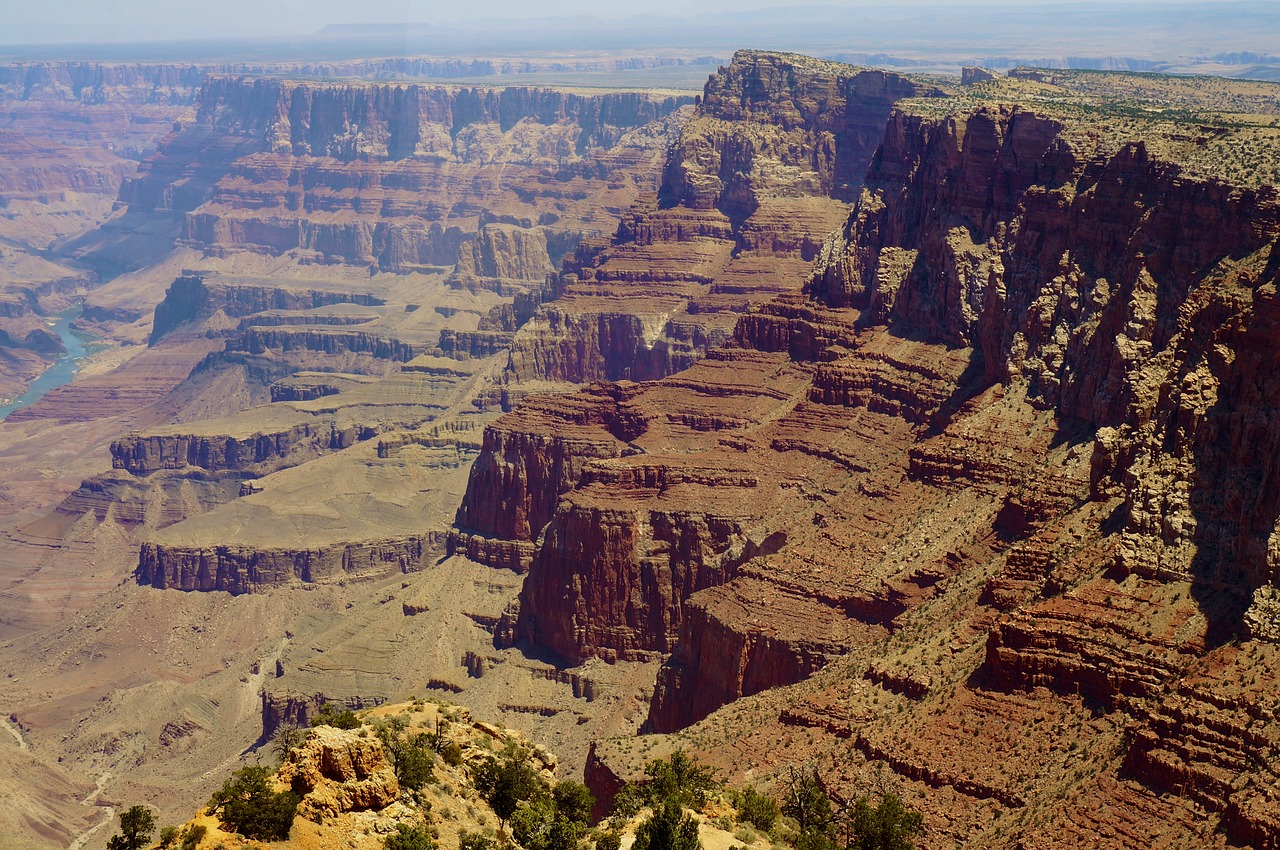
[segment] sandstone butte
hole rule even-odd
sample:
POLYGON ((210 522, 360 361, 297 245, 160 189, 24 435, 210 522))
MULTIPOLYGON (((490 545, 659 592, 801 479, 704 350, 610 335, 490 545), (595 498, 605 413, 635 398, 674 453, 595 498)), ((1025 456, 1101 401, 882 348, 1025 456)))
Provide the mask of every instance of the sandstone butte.
MULTIPOLYGON (((889 787, 926 816, 921 846, 1276 846, 1280 839, 1274 686, 1277 676, 1275 393, 1280 227, 1275 85, 1027 70, 961 88, 785 54, 744 51, 710 80, 696 108, 639 96, 289 81, 217 73, 200 87, 195 112, 119 190, 124 216, 83 238, 85 256, 114 257, 142 231, 179 242, 157 269, 107 284, 88 296, 98 322, 143 347, 119 374, 179 364, 150 383, 148 417, 98 407, 112 374, 68 386, 17 419, 115 427, 108 458, 51 512, 10 533, 11 546, 54 546, 99 568, 102 606, 49 602, 49 564, 6 594, 48 606, 45 625, 10 643, 2 660, 24 672, 14 699, 15 732, 105 783, 126 759, 150 769, 111 788, 153 798, 244 743, 331 700, 355 708, 434 688, 551 743, 605 800, 656 751, 684 746, 740 782, 782 793, 790 767, 817 765, 837 800, 889 787), (156 661, 80 633, 94 625, 116 635, 132 617, 156 661), (118 664, 103 706, 90 707, 80 675, 118 664), (220 593, 175 594, 107 582, 133 554, 139 583, 220 593), (177 634, 190 616, 205 618, 215 650, 177 634), (145 277, 155 317, 122 314, 145 277)), ((42 786, 91 789, 54 770, 42 786)))

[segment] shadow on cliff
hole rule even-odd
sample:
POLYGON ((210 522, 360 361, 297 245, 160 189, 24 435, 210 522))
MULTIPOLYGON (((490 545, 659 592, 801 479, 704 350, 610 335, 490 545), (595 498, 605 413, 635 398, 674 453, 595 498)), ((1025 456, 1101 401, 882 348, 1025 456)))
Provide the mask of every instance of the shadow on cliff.
MULTIPOLYGON (((1275 580, 1268 557, 1280 512, 1280 368, 1280 297, 1276 292, 1280 276, 1280 251, 1274 249, 1265 270, 1251 291, 1252 307, 1241 312, 1237 321, 1222 321, 1221 312, 1231 306, 1215 300, 1203 313, 1218 330, 1201 342, 1205 360, 1218 383, 1217 400, 1194 429, 1194 470, 1187 504, 1195 522, 1195 553, 1190 562, 1191 593, 1208 621, 1205 640, 1210 649, 1247 634, 1244 617, 1256 589, 1275 580)), ((1165 433, 1165 451, 1177 451, 1176 438, 1185 425, 1177 410, 1165 433)))

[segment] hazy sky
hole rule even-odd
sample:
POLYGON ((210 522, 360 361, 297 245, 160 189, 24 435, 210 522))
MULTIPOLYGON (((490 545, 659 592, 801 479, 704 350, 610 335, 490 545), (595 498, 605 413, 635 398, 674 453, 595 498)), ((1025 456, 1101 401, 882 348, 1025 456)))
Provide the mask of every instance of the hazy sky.
MULTIPOLYGON (((600 17, 618 17, 639 14, 678 15, 784 6, 779 0, 642 0, 638 3, 603 0, 42 0, 0 0, 0 44, 79 41, 135 41, 243 36, 303 35, 335 23, 402 23, 589 14, 600 17)), ((903 5, 882 0, 831 0, 823 5, 850 7, 903 5)), ((1018 5, 1061 5, 1063 0, 1022 0, 1018 5)), ((968 0, 965 5, 989 5, 1010 0, 968 0)))

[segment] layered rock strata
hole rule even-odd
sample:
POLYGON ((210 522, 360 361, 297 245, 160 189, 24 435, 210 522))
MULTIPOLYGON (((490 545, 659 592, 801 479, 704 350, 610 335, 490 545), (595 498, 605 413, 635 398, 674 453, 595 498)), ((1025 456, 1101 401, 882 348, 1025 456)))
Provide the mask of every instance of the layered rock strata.
POLYGON ((611 244, 567 269, 577 277, 566 281, 559 298, 544 306, 512 343, 510 376, 518 381, 650 380, 678 372, 731 339, 736 321, 749 307, 797 285, 828 234, 842 221, 880 138, 891 107, 900 98, 938 94, 938 90, 897 75, 785 54, 741 51, 708 82, 695 117, 685 123, 670 154, 658 192, 629 209, 611 244))
MULTIPOLYGON (((847 225, 824 246, 806 294, 759 305, 735 325, 737 346, 671 379, 583 393, 563 409, 625 393, 627 455, 580 457, 576 482, 525 478, 487 443, 458 520, 473 523, 485 491, 485 526, 534 543, 513 636, 551 649, 569 661, 671 654, 658 679, 649 719, 656 732, 707 719, 690 742, 716 740, 724 753, 745 733, 714 712, 731 701, 759 693, 749 752, 770 753, 798 728, 852 739, 856 763, 832 781, 856 793, 859 771, 885 764, 925 811, 930 847, 972 839, 993 810, 1033 843, 1098 828, 1089 795, 1109 800, 1107 841, 1205 841, 1191 811, 1207 811, 1232 840, 1265 845, 1278 840, 1269 792, 1273 718, 1261 694, 1270 666, 1241 670, 1233 639, 1267 660, 1275 615, 1271 543, 1277 521, 1269 465, 1273 315, 1280 208, 1274 188, 1240 186, 1180 165, 1179 153, 1197 145, 1157 122, 1128 124, 1088 112, 991 102, 952 107, 917 99, 892 113, 847 225), (1002 732, 1038 711, 1054 729, 1077 729, 1082 747, 1041 752, 1053 734, 1032 731, 1025 747, 1002 732), (798 688, 802 704, 764 694, 830 666, 840 672, 798 688), (558 501, 542 530, 515 508, 558 501), (733 398, 776 389, 748 416, 733 398)), ((496 438, 523 421, 520 410, 491 427, 496 438)), ((602 424, 587 426, 605 443, 620 436, 602 424)), ((829 738, 805 737, 821 753, 835 753, 829 738)), ((788 758, 760 755, 759 769, 788 758)))

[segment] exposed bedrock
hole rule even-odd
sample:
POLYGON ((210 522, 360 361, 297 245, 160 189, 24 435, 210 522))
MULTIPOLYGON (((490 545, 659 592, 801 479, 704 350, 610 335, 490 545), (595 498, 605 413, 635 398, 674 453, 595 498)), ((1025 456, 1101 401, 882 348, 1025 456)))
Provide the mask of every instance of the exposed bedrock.
POLYGON ((112 443, 111 450, 113 468, 126 470, 135 475, 144 475, 158 470, 197 467, 211 471, 247 469, 307 449, 318 451, 339 450, 376 436, 379 431, 376 425, 365 426, 353 424, 341 426, 334 422, 319 419, 313 422, 289 423, 285 429, 245 435, 188 433, 149 433, 128 435, 112 443))
POLYGON ((324 583, 358 579, 380 578, 398 572, 414 571, 443 551, 443 535, 429 533, 387 540, 346 542, 313 549, 278 550, 230 545, 210 548, 190 548, 152 543, 143 543, 136 575, 139 582, 160 589, 170 588, 187 591, 225 591, 237 594, 279 586, 302 583, 324 583))
POLYGON ((556 224, 558 240, 574 241, 586 232, 612 227, 611 219, 643 189, 651 189, 660 166, 664 137, 691 98, 657 98, 641 93, 578 95, 536 88, 474 89, 425 85, 300 82, 269 78, 212 76, 202 88, 196 120, 168 137, 137 178, 123 185, 119 198, 136 211, 159 211, 182 219, 181 243, 218 255, 247 251, 271 255, 294 251, 303 261, 368 265, 388 271, 438 270, 454 265, 461 247, 491 211, 529 227, 556 224), (492 168, 505 166, 503 180, 494 180, 492 168))
POLYGON ((749 499, 735 499, 738 489, 752 490, 760 483, 748 467, 687 468, 670 459, 648 459, 588 465, 570 499, 562 504, 543 535, 522 594, 517 634, 575 663, 596 656, 611 660, 644 660, 672 650, 685 616, 685 601, 693 592, 729 581, 740 564, 786 538, 768 538, 758 530, 762 519, 749 499))
POLYGON ((683 98, 655 99, 641 92, 582 95, 540 88, 465 88, 411 84, 359 84, 303 82, 230 76, 211 76, 200 89, 199 121, 225 132, 259 139, 267 151, 351 160, 362 156, 371 159, 394 159, 452 151, 454 138, 472 124, 496 124, 505 132, 526 119, 542 125, 571 125, 576 129, 569 154, 591 146, 606 147, 617 141, 623 131, 657 120, 689 101, 683 98))
POLYGON ((166 291, 165 297, 156 308, 151 339, 152 345, 182 324, 200 322, 220 311, 233 319, 271 310, 301 311, 338 304, 354 304, 366 306, 383 305, 383 299, 368 293, 346 291, 335 288, 322 290, 286 285, 268 286, 262 281, 255 282, 201 271, 183 270, 166 291))
POLYGON ((0 65, 0 95, 9 100, 40 101, 69 101, 87 104, 121 103, 144 104, 186 105, 194 103, 205 74, 204 68, 186 64, 64 62, 18 63, 0 65))
POLYGON ((884 124, 895 102, 904 98, 941 95, 941 91, 894 73, 823 61, 800 55, 739 50, 728 68, 708 79, 699 115, 682 135, 663 185, 664 200, 697 209, 717 208, 739 222, 755 211, 759 201, 753 196, 764 184, 794 196, 830 196, 854 200, 869 162, 884 137, 884 124))
POLYGON ((529 396, 516 411, 485 430, 481 454, 471 469, 466 496, 458 511, 450 548, 480 562, 524 571, 528 569, 534 542, 555 511, 560 497, 578 482, 587 463, 596 458, 617 457, 627 452, 627 438, 638 426, 620 406, 628 394, 627 388, 601 387, 598 392, 588 391, 571 396, 529 396))
MULTIPOLYGON (((1114 139, 1020 107, 987 106, 942 118, 910 107, 893 114, 848 227, 824 247, 806 298, 786 294, 738 319, 734 341, 805 367, 800 389, 770 417, 729 417, 714 393, 686 399, 683 422, 718 422, 718 445, 667 442, 674 419, 655 415, 648 405, 692 379, 682 375, 645 386, 627 401, 646 425, 627 440, 640 454, 587 461, 542 532, 525 532, 535 549, 520 606, 518 634, 574 660, 673 652, 654 697, 653 727, 675 730, 738 697, 806 677, 832 659, 881 636, 966 569, 995 569, 982 598, 1011 613, 990 632, 981 681, 999 689, 1046 687, 1110 707, 1155 699, 1222 635, 1273 634, 1277 608, 1254 594, 1275 577, 1277 489, 1267 459, 1276 453, 1274 374, 1280 206, 1272 189, 1250 190, 1191 175, 1155 152, 1162 140, 1114 139), (639 469, 698 470, 728 449, 746 453, 756 487, 724 486, 676 507, 678 491, 639 469), (1139 611, 1158 611, 1164 582, 1189 581, 1193 593, 1175 608, 1168 637, 1148 636, 1139 611), (786 529, 787 544, 767 559, 739 559, 745 545, 786 529), (1147 584, 1117 592, 1115 575, 1135 574, 1147 584), (810 524, 797 524, 799 493, 811 500, 810 524), (792 497, 780 511, 762 507, 785 487, 792 497), (1073 521, 1093 536, 1067 534, 1073 521)), ((463 511, 501 500, 466 496, 463 511)))
POLYGON ((742 50, 708 82, 697 113, 680 128, 679 139, 669 154, 658 194, 640 199, 623 217, 612 242, 572 269, 577 276, 515 336, 509 373, 517 380, 652 380, 680 371, 731 339, 736 320, 751 307, 783 292, 795 289, 829 233, 844 221, 896 100, 942 93, 898 75, 786 54, 742 50))

